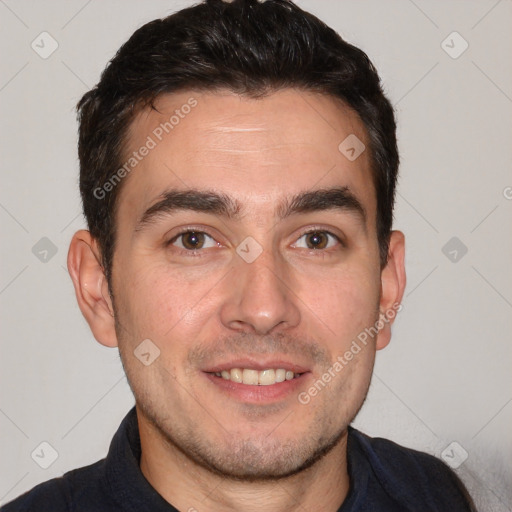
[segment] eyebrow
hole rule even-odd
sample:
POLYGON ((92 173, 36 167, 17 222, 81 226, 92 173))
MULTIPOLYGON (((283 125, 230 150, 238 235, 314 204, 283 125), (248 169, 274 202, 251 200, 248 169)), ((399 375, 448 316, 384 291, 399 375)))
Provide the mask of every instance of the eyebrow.
POLYGON ((289 199, 287 199, 276 208, 276 214, 280 220, 284 219, 294 214, 305 213, 328 210, 336 210, 354 215, 365 224, 367 216, 365 208, 359 199, 352 193, 348 187, 339 187, 335 188, 321 189, 299 193, 289 199))
MULTIPOLYGON (((179 211, 190 211, 206 213, 223 217, 230 220, 241 220, 244 208, 241 202, 225 194, 206 190, 188 189, 186 190, 168 190, 159 196, 160 200, 148 208, 142 215, 137 224, 135 231, 142 231, 145 227, 163 217, 179 211)), ((318 211, 334 210, 355 215, 365 227, 367 215, 364 207, 357 197, 352 193, 348 187, 336 187, 302 192, 285 199, 278 204, 275 211, 278 219, 282 220, 296 214, 303 214, 318 211)))

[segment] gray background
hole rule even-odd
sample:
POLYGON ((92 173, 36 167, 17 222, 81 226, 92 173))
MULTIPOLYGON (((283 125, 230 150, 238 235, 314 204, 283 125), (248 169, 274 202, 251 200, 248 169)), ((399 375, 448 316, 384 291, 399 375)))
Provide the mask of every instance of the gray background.
MULTIPOLYGON (((512 294, 512 199, 512 69, 511 0, 449 1, 367 1, 303 0, 298 3, 330 24, 348 40, 364 49, 375 63, 397 111, 402 162, 395 225, 406 233, 408 284, 391 345, 379 354, 369 397, 355 424, 371 435, 386 437, 461 464, 456 470, 486 512, 511 510, 512 410, 511 362, 512 294), (470 46, 456 58, 465 43, 450 33, 457 31, 470 46)), ((67 247, 74 231, 83 227, 77 183, 75 102, 96 82, 107 61, 136 28, 148 21, 191 4, 186 1, 63 1, 0 0, 0 33, 2 56, 0 73, 1 157, 0 223, 2 232, 2 261, 0 275, 1 336, 0 455, 0 498, 3 504, 38 483, 104 457, 112 435, 133 401, 116 352, 96 344, 78 308, 66 266, 67 247), (39 34, 47 30, 60 46, 50 57, 43 58, 30 47, 33 41, 48 52, 52 42, 39 34), (50 461, 54 452, 40 442, 47 441, 59 455, 47 470, 39 466, 50 461)))

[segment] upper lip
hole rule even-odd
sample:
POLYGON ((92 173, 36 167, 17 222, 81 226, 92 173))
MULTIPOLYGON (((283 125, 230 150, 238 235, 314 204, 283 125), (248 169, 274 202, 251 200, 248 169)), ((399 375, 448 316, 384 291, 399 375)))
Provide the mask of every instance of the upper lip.
POLYGON ((259 371, 270 369, 282 369, 296 373, 304 373, 310 370, 304 365, 282 359, 272 359, 264 360, 261 358, 245 358, 235 359, 230 361, 212 365, 203 370, 208 373, 215 373, 224 371, 228 371, 234 368, 247 369, 251 369, 259 371))

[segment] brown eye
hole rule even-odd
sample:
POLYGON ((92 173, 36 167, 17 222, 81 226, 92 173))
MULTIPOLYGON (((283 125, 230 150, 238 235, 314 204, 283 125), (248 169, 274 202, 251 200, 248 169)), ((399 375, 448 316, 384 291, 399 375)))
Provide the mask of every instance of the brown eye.
POLYGON ((181 249, 184 249, 190 251, 208 248, 217 246, 215 240, 210 236, 203 232, 195 231, 190 230, 179 234, 170 241, 168 245, 173 245, 181 249))
POLYGON ((201 248, 204 243, 205 238, 204 233, 194 232, 188 232, 182 235, 182 240, 183 246, 187 249, 193 250, 196 249, 201 248))
POLYGON ((326 233, 320 232, 314 232, 306 234, 306 243, 309 249, 323 249, 327 246, 328 242, 328 237, 326 233))
POLYGON ((335 235, 327 231, 316 230, 305 233, 299 238, 295 245, 297 247, 312 250, 321 250, 328 249, 335 246, 337 244, 341 244, 340 239, 335 235))

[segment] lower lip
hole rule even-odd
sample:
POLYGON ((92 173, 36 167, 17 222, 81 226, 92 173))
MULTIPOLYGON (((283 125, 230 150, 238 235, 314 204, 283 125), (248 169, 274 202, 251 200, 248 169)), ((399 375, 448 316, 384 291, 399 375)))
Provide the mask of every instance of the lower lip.
POLYGON ((278 401, 286 398, 293 394, 298 395, 300 388, 304 388, 310 372, 303 373, 299 377, 270 385, 248 385, 227 380, 210 373, 203 373, 215 386, 230 397, 243 402, 252 403, 269 403, 278 401))

